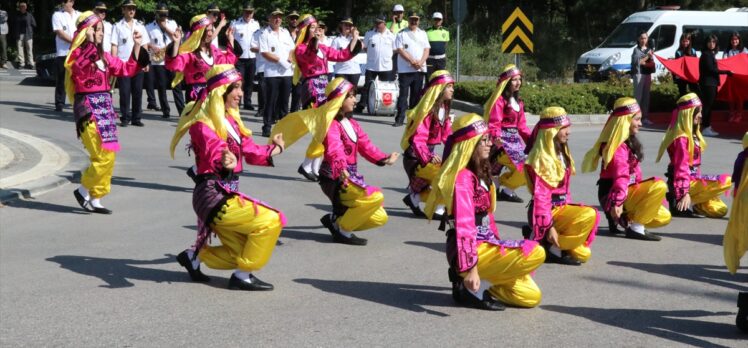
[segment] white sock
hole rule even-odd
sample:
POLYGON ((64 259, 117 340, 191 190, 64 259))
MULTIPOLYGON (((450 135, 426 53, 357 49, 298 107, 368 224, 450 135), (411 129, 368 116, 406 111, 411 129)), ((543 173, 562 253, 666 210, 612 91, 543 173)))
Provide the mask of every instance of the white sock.
POLYGON ((81 186, 78 188, 78 192, 83 196, 85 200, 90 200, 90 196, 89 192, 85 187, 81 186))
POLYGON ((562 252, 560 248, 559 248, 554 245, 553 245, 549 248, 549 252, 558 257, 560 257, 562 256, 562 252))
POLYGON ((502 187, 502 192, 503 192, 508 195, 511 196, 513 196, 515 194, 514 191, 505 187, 503 189, 502 187))
POLYGON ((440 204, 441 205, 437 205, 437 206, 435 209, 434 214, 438 215, 442 215, 445 214, 446 211, 445 206, 440 204))
POLYGON ((200 266, 201 262, 199 258, 199 256, 195 255, 195 254, 194 250, 190 249, 186 251, 188 252, 187 253, 188 257, 192 264, 192 268, 194 269, 198 269, 200 266), (194 255, 194 259, 193 257, 194 255))
POLYGON ((418 205, 420 202, 421 204, 420 195, 419 193, 411 193, 409 194, 411 201, 415 204, 413 205, 418 205))
POLYGON ((302 167, 305 172, 310 173, 313 171, 312 167, 313 159, 307 158, 305 158, 302 163, 302 167))
POLYGON ((344 236, 348 238, 351 238, 352 236, 352 232, 348 231, 347 231, 343 229, 338 226, 338 231, 344 236))
POLYGON ((315 175, 318 175, 323 159, 323 157, 321 156, 312 160, 312 170, 315 175))
POLYGON ((632 231, 643 235, 644 233, 645 235, 645 229, 644 225, 641 224, 636 222, 631 221, 630 223, 629 221, 629 227, 632 231))
POLYGON ((99 198, 94 198, 90 200, 91 207, 92 206, 96 208, 104 208, 104 207, 101 203, 101 202, 99 198))
POLYGON ((238 277, 237 278, 246 282, 249 282, 250 278, 251 272, 246 272, 238 270, 237 269, 234 273, 234 276, 238 277))

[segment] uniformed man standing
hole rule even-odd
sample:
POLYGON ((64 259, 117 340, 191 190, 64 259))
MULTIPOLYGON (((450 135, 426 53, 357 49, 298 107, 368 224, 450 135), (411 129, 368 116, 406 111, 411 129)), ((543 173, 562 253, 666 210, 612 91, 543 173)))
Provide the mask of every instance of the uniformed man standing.
POLYGON ((446 69, 446 48, 450 39, 448 30, 443 27, 443 15, 439 12, 434 12, 432 18, 433 26, 429 28, 426 32, 430 46, 429 56, 426 63, 427 65, 427 71, 426 78, 428 79, 434 71, 446 69))
MULTIPOLYGON (((166 47, 173 41, 172 36, 175 31, 180 30, 178 24, 173 20, 169 18, 169 9, 165 3, 158 3, 156 7, 155 20, 146 26, 150 41, 148 48, 151 59, 151 65, 146 77, 147 81, 148 109, 161 110, 163 118, 170 118, 170 107, 167 96, 167 89, 174 77, 174 73, 166 69, 164 60, 166 53, 166 47), (158 98, 160 107, 156 107, 155 100, 154 89, 158 90, 158 98)), ((175 87, 172 92, 178 112, 180 115, 184 107, 184 96, 180 87, 175 87)))
POLYGON ((243 16, 232 22, 231 25, 234 29, 235 40, 242 49, 242 53, 236 64, 237 70, 242 74, 243 80, 243 108, 246 110, 254 110, 251 104, 251 96, 253 91, 256 61, 256 53, 251 51, 251 43, 254 33, 259 30, 260 26, 258 22, 253 18, 254 14, 254 7, 250 2, 246 2, 243 7, 243 16))
POLYGON ((397 63, 399 86, 398 111, 393 126, 397 127, 404 125, 405 115, 407 110, 414 107, 418 102, 424 79, 424 75, 426 71, 426 61, 429 55, 430 47, 426 33, 418 27, 420 18, 417 13, 411 12, 408 17, 409 27, 398 32, 395 42, 395 48, 398 54, 397 63))
POLYGON ((214 26, 214 36, 211 44, 219 48, 219 43, 218 38, 221 31, 226 25, 227 23, 225 16, 226 15, 222 13, 217 5, 212 3, 207 6, 206 15, 213 20, 214 26))
MULTIPOLYGON (((291 95, 291 99, 290 112, 298 111, 301 107, 301 96, 303 88, 304 88, 300 80, 298 84, 292 86, 291 95)), ((288 31, 295 44, 298 33, 298 18, 300 17, 297 11, 293 11, 287 15, 286 18, 288 22, 288 31)))
POLYGON ((256 75, 258 83, 258 105, 256 117, 263 117, 264 113, 264 108, 266 97, 265 97, 267 89, 265 82, 264 74, 266 61, 260 52, 260 39, 263 32, 267 29, 267 25, 255 31, 252 36, 250 43, 250 50, 256 55, 255 62, 256 75))
POLYGON ((264 75, 265 83, 265 99, 262 135, 268 138, 273 124, 285 116, 288 112, 288 99, 291 92, 292 77, 294 72, 291 56, 295 46, 289 31, 281 27, 283 11, 278 8, 270 13, 268 29, 263 30, 260 40, 260 52, 265 59, 264 75))
POLYGON ((377 78, 382 81, 394 81, 395 77, 393 71, 393 57, 394 47, 396 36, 389 30, 388 30, 385 23, 386 15, 382 14, 375 19, 375 24, 374 28, 366 32, 364 39, 364 50, 367 54, 367 58, 365 74, 365 82, 360 99, 356 108, 356 112, 361 112, 364 108, 367 102, 371 83, 377 78))
POLYGON ((61 112, 65 103, 66 94, 65 91, 65 73, 64 62, 68 53, 75 32, 77 27, 76 24, 80 12, 73 8, 74 0, 58 0, 61 6, 60 10, 54 13, 52 17, 52 28, 56 36, 55 39, 56 52, 55 65, 56 69, 55 104, 55 111, 61 112))
MULTIPOLYGON (((393 35, 397 35, 400 31, 408 27, 408 21, 403 20, 404 12, 404 8, 402 4, 397 4, 393 6, 392 15, 392 20, 386 23, 386 27, 393 35)), ((397 52, 394 52, 392 58, 393 66, 392 73, 395 78, 398 71, 398 67, 397 52)))
POLYGON ((106 21, 107 6, 104 2, 100 1, 95 4, 94 8, 94 12, 100 17, 104 27, 104 37, 102 43, 102 47, 104 52, 111 53, 111 42, 112 24, 108 21, 106 21))
MULTIPOLYGON (((133 32, 138 31, 142 38, 141 46, 146 47, 151 43, 147 32, 142 22, 134 18, 137 6, 133 0, 125 0, 121 6, 123 17, 120 21, 115 24, 112 31, 112 55, 116 56, 125 62, 130 58, 134 44, 133 37, 133 32)), ((122 77, 118 78, 120 98, 120 113, 121 127, 125 127, 129 124, 140 127, 144 126, 141 120, 142 106, 142 94, 144 78, 144 72, 142 71, 132 77, 122 77), (132 111, 130 108, 130 103, 132 99, 132 111)))

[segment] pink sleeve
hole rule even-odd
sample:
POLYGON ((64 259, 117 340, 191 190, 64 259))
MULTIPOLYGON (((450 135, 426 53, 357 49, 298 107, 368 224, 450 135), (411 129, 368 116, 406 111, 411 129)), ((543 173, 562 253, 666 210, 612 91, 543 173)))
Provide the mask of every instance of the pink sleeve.
POLYGON ((212 46, 213 53, 216 58, 215 64, 236 64, 237 58, 233 50, 233 46, 231 44, 227 44, 225 53, 216 47, 212 46))
POLYGON ((224 169, 221 163, 222 150, 227 147, 226 142, 222 139, 211 129, 201 122, 198 122, 190 127, 189 131, 193 148, 195 152, 198 169, 198 174, 213 173, 221 173, 224 169))
POLYGON ((350 51, 347 47, 341 49, 337 49, 324 45, 319 45, 320 49, 324 50, 326 54, 327 60, 335 62, 342 62, 350 60, 353 56, 350 51))
POLYGON ((383 166, 385 160, 390 156, 383 152, 371 142, 368 136, 354 119, 351 119, 351 123, 358 136, 357 144, 357 149, 366 160, 376 165, 383 166))
POLYGON ((467 271, 476 265, 478 260, 477 251, 477 241, 476 239, 477 231, 475 223, 475 210, 473 198, 475 187, 473 175, 469 170, 464 169, 459 172, 455 182, 455 190, 453 206, 453 210, 455 218, 456 230, 457 263, 459 272, 463 272, 467 271))
POLYGON ((259 145, 253 142, 251 137, 242 136, 242 154, 247 164, 261 166, 274 166, 271 153, 275 149, 276 145, 272 144, 266 145, 259 145))
POLYGON ((429 114, 418 126, 414 134, 411 139, 411 145, 416 155, 421 166, 425 166, 431 161, 432 155, 428 148, 427 143, 430 131, 429 127, 432 123, 432 119, 429 114))
MULTIPOLYGON (((545 237, 546 232, 553 226, 552 211, 552 202, 551 204, 552 189, 548 184, 533 172, 531 175, 531 180, 533 180, 533 205, 532 226, 535 233, 535 240, 540 240, 545 237)), ((528 174, 533 170, 528 167, 528 174)))
POLYGON ((135 75, 139 72, 141 68, 138 64, 137 59, 136 61, 132 55, 126 62, 122 62, 119 58, 112 56, 108 53, 105 52, 104 55, 107 60, 109 73, 114 76, 121 77, 131 77, 135 75))
POLYGON ((71 53, 70 58, 73 62, 73 71, 79 71, 84 69, 91 65, 97 58, 97 50, 94 44, 90 43, 86 43, 79 47, 71 53))
POLYGON ((170 57, 172 56, 167 55, 165 59, 165 68, 171 71, 183 72, 187 66, 191 63, 193 58, 193 53, 186 53, 180 54, 175 57, 170 57))
POLYGON ((338 121, 333 121, 324 140, 325 150, 325 160, 331 165, 332 179, 338 179, 343 170, 346 169, 347 165, 346 157, 343 145, 341 139, 341 128, 338 121))
POLYGON ((673 141, 669 147, 671 150, 671 164, 673 168, 673 181, 675 189, 675 196, 676 200, 680 200, 683 196, 689 192, 690 186, 690 170, 688 148, 688 140, 684 137, 679 137, 673 141))
POLYGON ((503 97, 499 97, 490 112, 489 117, 489 123, 488 125, 489 129, 488 133, 491 138, 496 139, 500 138, 501 134, 502 121, 503 117, 503 111, 505 104, 503 97))
POLYGON ((526 142, 528 141, 531 132, 527 125, 524 107, 524 101, 519 102, 520 106, 519 117, 517 121, 517 128, 521 137, 526 142))
POLYGON ((613 157, 607 167, 607 171, 612 174, 612 186, 605 203, 604 210, 609 211, 615 207, 621 206, 627 198, 630 175, 629 177, 628 149, 622 144, 615 152, 613 157))

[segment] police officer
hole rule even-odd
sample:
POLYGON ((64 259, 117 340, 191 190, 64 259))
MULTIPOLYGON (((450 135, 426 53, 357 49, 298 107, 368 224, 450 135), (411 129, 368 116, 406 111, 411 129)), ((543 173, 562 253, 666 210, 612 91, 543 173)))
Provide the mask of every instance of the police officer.
POLYGON ((64 62, 68 53, 76 28, 76 23, 80 13, 73 8, 74 0, 59 0, 61 8, 52 15, 52 28, 56 36, 55 39, 56 52, 55 65, 56 69, 55 106, 55 111, 61 112, 65 103, 65 73, 64 62))
MULTIPOLYGON (((404 14, 404 7, 400 4, 396 4, 393 8, 391 16, 392 20, 386 23, 386 27, 393 35, 397 35, 400 31, 408 27, 408 21, 403 20, 404 14)), ((393 66, 392 75, 396 76, 398 69, 397 51, 392 56, 393 66)))
POLYGON ((260 53, 265 59, 264 75, 265 83, 265 99, 262 135, 266 137, 270 135, 271 128, 274 123, 284 117, 288 112, 288 99, 291 92, 292 77, 294 69, 290 58, 295 46, 289 31, 281 26, 284 11, 276 9, 269 14, 269 25, 262 33, 260 39, 260 53))
POLYGON ((420 16, 415 12, 411 12, 408 17, 409 27, 402 30, 397 34, 395 42, 395 48, 398 54, 398 61, 397 66, 399 82, 399 88, 398 109, 396 118, 393 126, 397 127, 404 125, 405 115, 407 110, 416 106, 419 99, 419 94, 422 88, 426 69, 426 61, 429 55, 430 48, 426 32, 419 28, 420 16))
MULTIPOLYGON (((116 56, 125 62, 130 58, 134 44, 133 37, 133 32, 138 31, 142 38, 141 46, 146 47, 151 43, 146 29, 142 22, 134 18, 137 6, 134 0, 125 0, 121 5, 123 18, 113 26, 111 42, 112 50, 112 55, 116 56)), ((145 125, 141 122, 142 104, 142 94, 144 78, 144 72, 142 71, 131 77, 121 77, 118 79, 120 98, 120 113, 121 127, 125 127, 130 123, 135 126, 141 127, 145 125), (130 108, 132 98, 132 111, 130 108)), ((149 70, 146 67, 144 71, 149 70)))
POLYGON ((379 15, 375 20, 375 26, 370 30, 366 32, 364 39, 364 50, 367 54, 367 58, 365 74, 365 84, 359 101, 356 108, 356 112, 361 112, 367 103, 371 82, 377 78, 382 81, 394 81, 395 77, 393 71, 393 58, 394 46, 396 37, 385 25, 386 15, 379 15))
MULTIPOLYGON (((304 87, 303 86, 300 79, 298 84, 292 86, 291 95, 291 101, 290 112, 298 111, 301 107, 301 94, 304 87)), ((297 11, 293 11, 287 15, 286 18, 288 22, 288 30, 295 44, 298 33, 298 18, 300 17, 297 11)))
MULTIPOLYGON (((172 36, 175 31, 179 30, 179 27, 175 21, 169 18, 169 11, 166 3, 157 3, 154 22, 149 23, 146 27, 151 42, 148 48, 151 59, 151 65, 146 77, 147 81, 148 109, 161 110, 163 118, 170 118, 170 108, 166 92, 170 84, 174 77, 174 73, 166 69, 164 61, 166 48, 172 41, 172 36), (154 87, 158 90, 158 95, 160 108, 155 105, 154 87)), ((181 89, 177 85, 172 91, 176 107, 180 115, 184 107, 184 97, 181 89)))
POLYGON ((234 28, 234 35, 236 41, 241 48, 242 53, 236 64, 237 70, 242 74, 243 80, 243 108, 246 110, 254 110, 251 104, 251 97, 255 78, 256 68, 256 53, 251 51, 251 43, 254 33, 259 30, 260 26, 258 22, 253 18, 254 14, 254 7, 250 2, 246 2, 243 7, 243 16, 231 22, 231 27, 234 28))
POLYGON ((426 32, 430 46, 429 56, 426 63, 427 65, 427 72, 426 77, 429 78, 434 71, 446 69, 446 46, 450 39, 448 30, 444 29, 443 24, 443 15, 439 12, 433 12, 432 19, 433 26, 429 28, 426 32))
POLYGON ((260 39, 263 32, 267 29, 267 24, 253 33, 250 43, 250 49, 256 56, 255 64, 256 78, 258 82, 258 105, 256 117, 263 117, 264 113, 265 97, 265 92, 266 90, 264 74, 266 61, 260 52, 260 39))

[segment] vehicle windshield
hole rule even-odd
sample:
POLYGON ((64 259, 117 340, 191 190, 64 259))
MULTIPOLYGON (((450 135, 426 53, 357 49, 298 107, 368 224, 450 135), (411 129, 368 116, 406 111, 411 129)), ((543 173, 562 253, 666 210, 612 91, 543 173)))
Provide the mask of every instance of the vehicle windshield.
POLYGON ((636 46, 638 34, 642 31, 648 31, 653 23, 645 22, 631 22, 620 24, 599 47, 604 48, 627 48, 636 46))

